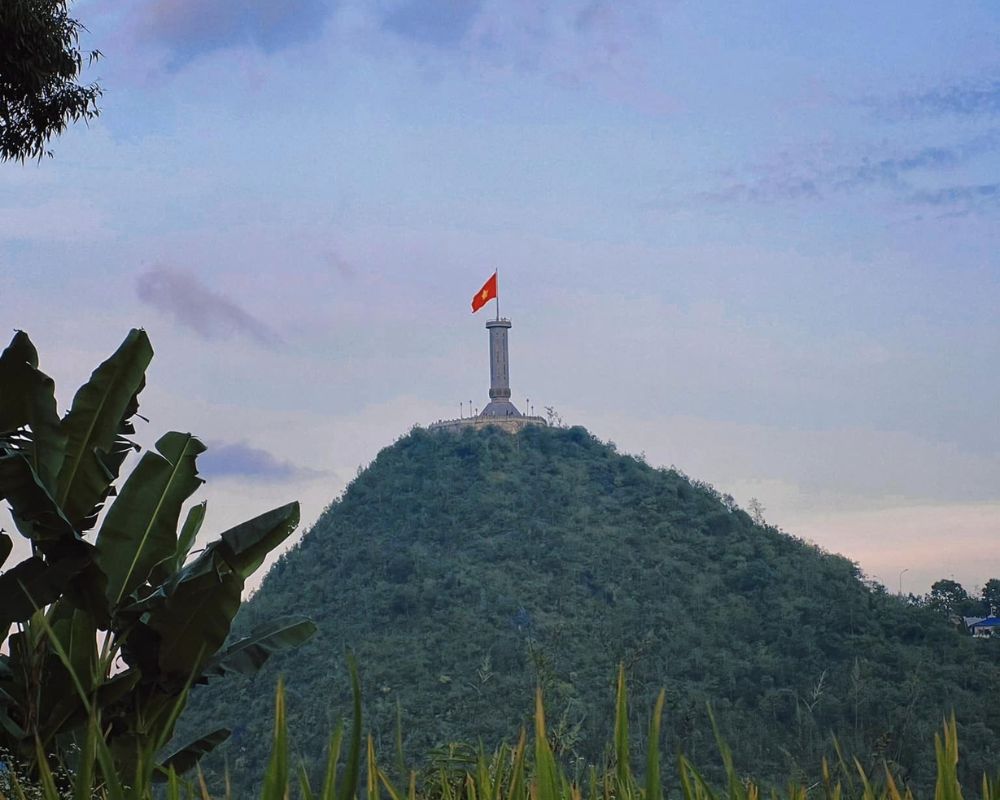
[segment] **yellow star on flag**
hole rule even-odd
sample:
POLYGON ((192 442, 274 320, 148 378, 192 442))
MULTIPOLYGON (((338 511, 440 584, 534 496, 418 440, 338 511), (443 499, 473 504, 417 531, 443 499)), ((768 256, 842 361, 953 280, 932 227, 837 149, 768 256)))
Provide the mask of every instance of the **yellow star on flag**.
POLYGON ((480 291, 473 295, 472 302, 472 309, 473 313, 483 306, 490 300, 498 297, 497 286, 497 273, 495 272, 482 287, 480 291))

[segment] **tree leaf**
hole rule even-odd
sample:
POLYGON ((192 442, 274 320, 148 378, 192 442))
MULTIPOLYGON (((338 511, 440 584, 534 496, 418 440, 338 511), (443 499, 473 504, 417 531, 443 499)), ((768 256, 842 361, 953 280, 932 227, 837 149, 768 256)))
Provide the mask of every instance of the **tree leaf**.
POLYGON ((46 659, 44 678, 46 690, 39 696, 39 736, 44 744, 61 732, 82 724, 88 717, 87 703, 78 690, 78 686, 89 693, 97 677, 97 647, 96 628, 93 618, 87 613, 74 608, 66 599, 59 599, 50 612, 51 635, 59 646, 59 654, 50 651, 46 659))
POLYGON ((79 536, 36 473, 28 458, 23 453, 11 451, 0 443, 0 499, 6 499, 10 505, 13 519, 20 533, 34 542, 80 540, 79 536))
POLYGON ((61 429, 56 406, 54 381, 39 370, 37 352, 26 333, 18 330, 9 346, 0 355, 0 432, 8 432, 26 427, 30 430, 20 432, 20 449, 27 455, 41 482, 50 492, 54 490, 57 476, 65 455, 66 436, 61 429))
POLYGON ((147 452, 128 479, 109 510, 97 540, 97 562, 108 578, 106 593, 112 607, 119 605, 123 597, 145 581, 154 565, 174 556, 177 546, 176 530, 182 505, 203 481, 197 477, 196 458, 206 447, 191 434, 168 432, 156 444, 157 453, 147 452))
POLYGON ((174 571, 179 570, 183 565, 203 524, 207 507, 207 501, 203 501, 190 509, 178 539, 174 563, 174 571))
POLYGON ((161 589, 165 599, 156 598, 148 612, 147 624, 160 634, 159 664, 165 674, 185 680, 192 675, 197 677, 201 668, 225 642, 240 602, 245 579, 259 567, 268 553, 284 541, 297 524, 299 515, 298 502, 265 513, 223 533, 219 539, 209 544, 195 560, 176 573, 161 589))
POLYGON ((144 330, 133 329, 113 355, 94 370, 89 381, 78 390, 70 410, 60 425, 67 437, 66 456, 58 475, 56 499, 69 520, 82 530, 93 526, 101 505, 105 499, 126 455, 135 446, 123 436, 134 432, 130 420, 138 408, 137 396, 144 386, 145 371, 154 353, 144 330))
POLYGON ((150 582, 155 586, 165 583, 175 573, 182 568, 192 547, 204 520, 207 506, 207 500, 202 502, 190 508, 177 541, 177 545, 173 557, 157 564, 150 573, 150 582))
POLYGON ((200 759, 229 738, 231 730, 222 728, 201 737, 176 750, 164 759, 158 766, 153 779, 158 783, 164 782, 171 766, 177 774, 181 774, 194 767, 200 759))
POLYGON ((0 629, 13 622, 24 622, 37 610, 49 605, 60 597, 68 580, 89 562, 86 558, 67 558, 50 565, 37 556, 32 556, 0 575, 0 597, 4 598, 0 610, 0 629))
POLYGON ((239 608, 244 579, 222 554, 222 542, 214 542, 193 562, 176 575, 165 599, 149 611, 147 625, 161 635, 158 656, 159 668, 168 676, 184 681, 197 672, 207 659, 212 657, 228 636, 232 619, 239 608))
POLYGON ((0 355, 0 432, 10 432, 28 423, 25 406, 22 399, 23 387, 18 384, 19 378, 24 374, 21 367, 38 368, 38 354, 28 335, 22 331, 16 331, 9 345, 0 355))
POLYGON ((221 539, 228 547, 227 559, 231 564, 245 579, 256 571, 270 552, 278 546, 293 532, 299 521, 299 504, 294 502, 287 505, 274 509, 230 529, 221 534, 221 539))
POLYGON ((236 642, 217 656, 210 660, 203 671, 203 675, 221 676, 233 672, 249 675, 255 674, 273 653, 299 645, 312 637, 317 629, 315 623, 305 618, 290 619, 284 618, 260 626, 253 630, 250 635, 236 642))
POLYGON ((13 544, 11 538, 0 529, 0 568, 2 568, 12 550, 12 546, 13 544))

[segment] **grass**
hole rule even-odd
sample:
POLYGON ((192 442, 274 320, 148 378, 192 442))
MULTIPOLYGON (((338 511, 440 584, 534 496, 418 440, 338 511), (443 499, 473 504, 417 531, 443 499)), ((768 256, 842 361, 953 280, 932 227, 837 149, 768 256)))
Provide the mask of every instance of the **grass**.
MULTIPOLYGON (((360 683, 356 664, 349 662, 354 700, 350 730, 339 725, 331 735, 323 776, 314 789, 304 763, 295 763, 286 722, 284 683, 277 683, 270 757, 260 789, 259 800, 543 800, 663 800, 668 794, 664 788, 660 735, 665 695, 661 691, 650 717, 643 776, 636 776, 631 767, 626 688, 623 669, 618 674, 615 720, 610 762, 601 769, 591 765, 582 778, 572 780, 554 755, 549 739, 541 690, 536 693, 533 746, 529 749, 527 733, 522 730, 516 745, 503 745, 493 753, 456 746, 431 761, 432 767, 421 773, 405 769, 401 748, 393 755, 391 769, 381 761, 370 735, 363 742, 360 683)), ((227 777, 224 786, 210 788, 197 766, 193 776, 180 777, 173 768, 157 769, 153 751, 145 753, 135 776, 121 776, 114 771, 112 754, 102 736, 100 721, 93 716, 71 772, 63 764, 56 770, 39 746, 37 774, 29 780, 0 759, 0 800, 235 800, 227 777)), ((882 774, 870 776, 856 759, 850 765, 838 746, 835 763, 822 763, 822 781, 811 786, 790 780, 783 788, 765 788, 737 772, 730 750, 715 728, 726 778, 723 786, 712 786, 685 756, 679 755, 675 766, 680 789, 669 796, 685 800, 916 800, 904 783, 884 764, 882 774)), ((933 800, 966 800, 958 775, 959 749, 955 717, 950 718, 935 737, 937 778, 933 800)), ((977 790, 980 800, 1000 800, 1000 779, 984 775, 977 790)))

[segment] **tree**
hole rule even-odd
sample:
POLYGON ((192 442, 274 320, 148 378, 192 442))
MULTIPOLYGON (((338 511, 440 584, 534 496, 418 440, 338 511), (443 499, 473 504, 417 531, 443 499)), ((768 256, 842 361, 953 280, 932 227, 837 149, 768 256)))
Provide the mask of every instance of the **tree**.
POLYGON ((765 514, 766 509, 758 498, 752 497, 748 504, 748 511, 753 522, 757 525, 762 527, 767 525, 765 514))
POLYGON ((960 583, 949 579, 941 579, 932 584, 928 600, 928 605, 941 610, 949 614, 960 615, 969 615, 977 613, 979 610, 977 601, 970 597, 960 583))
MULTIPOLYGON (((70 121, 89 120, 100 114, 96 103, 102 92, 97 84, 82 85, 78 82, 85 58, 79 47, 79 35, 84 26, 67 14, 67 0, 3 0, 0 4, 0 161, 33 159, 52 154, 44 148, 50 138, 62 132, 70 121)), ((96 50, 86 55, 87 62, 92 62, 101 56, 96 50)))
POLYGON ((987 581, 983 587, 981 596, 984 608, 983 611, 989 615, 995 615, 1000 614, 1000 579, 994 578, 987 581))
MULTIPOLYGON (((0 500, 6 500, 18 532, 30 541, 31 556, 0 574, 0 639, 14 626, 0 661, 0 746, 30 766, 38 753, 67 752, 80 732, 95 723, 103 731, 122 775, 152 777, 154 753, 168 741, 190 685, 230 673, 254 674, 273 652, 310 638, 316 626, 305 618, 288 618, 259 625, 248 636, 223 649, 247 579, 294 529, 300 516, 297 502, 277 508, 224 532, 192 558, 188 557, 205 516, 205 503, 191 506, 178 535, 182 508, 201 483, 195 461, 205 446, 190 433, 168 432, 147 452, 120 486, 115 485, 126 457, 138 448, 130 438, 152 350, 144 331, 133 330, 114 354, 98 367, 77 393, 68 414, 57 417, 53 380, 38 369, 38 354, 27 335, 19 331, 0 356, 0 500), (104 513, 93 544, 85 537, 104 513)), ((201 736, 163 762, 182 769, 226 738, 229 732, 219 728, 201 736)), ((0 530, 0 568, 12 552, 12 539, 0 530)))

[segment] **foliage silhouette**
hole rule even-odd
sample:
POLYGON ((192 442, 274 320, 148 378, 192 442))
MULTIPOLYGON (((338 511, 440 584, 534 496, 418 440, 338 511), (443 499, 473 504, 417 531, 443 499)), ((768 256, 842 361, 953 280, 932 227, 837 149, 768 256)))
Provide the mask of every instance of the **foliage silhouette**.
MULTIPOLYGON (((51 152, 45 150, 47 141, 64 130, 69 122, 94 119, 100 113, 96 104, 102 89, 96 84, 83 85, 77 82, 85 59, 79 48, 79 35, 83 25, 68 15, 66 0, 5 0, 0 5, 0 161, 38 159, 51 152)), ((86 58, 90 63, 100 57, 99 51, 92 51, 86 58)))
MULTIPOLYGON (((116 488, 126 456, 138 448, 130 438, 152 350, 144 331, 134 329, 77 393, 68 414, 57 416, 54 381, 38 369, 38 354, 27 335, 18 331, 0 357, 0 500, 6 500, 19 533, 30 541, 31 556, 0 574, 0 633, 7 641, 6 653, 0 653, 0 747, 31 768, 39 763, 38 752, 64 755, 74 749, 91 724, 99 724, 118 769, 129 776, 153 767, 142 755, 167 744, 191 683, 231 673, 252 674, 275 652, 307 641, 316 626, 300 616, 264 623, 222 651, 246 580, 295 527, 299 516, 296 502, 273 510, 226 531, 190 559, 189 554, 205 513, 204 502, 190 509, 179 538, 177 529, 183 507, 200 484, 195 459, 206 448, 190 433, 168 432, 116 488), (98 528, 93 544, 85 535, 98 528)), ((229 734, 217 725, 168 757, 171 764, 188 766, 229 734)), ((0 532, 0 568, 12 552, 10 536, 0 532)))

